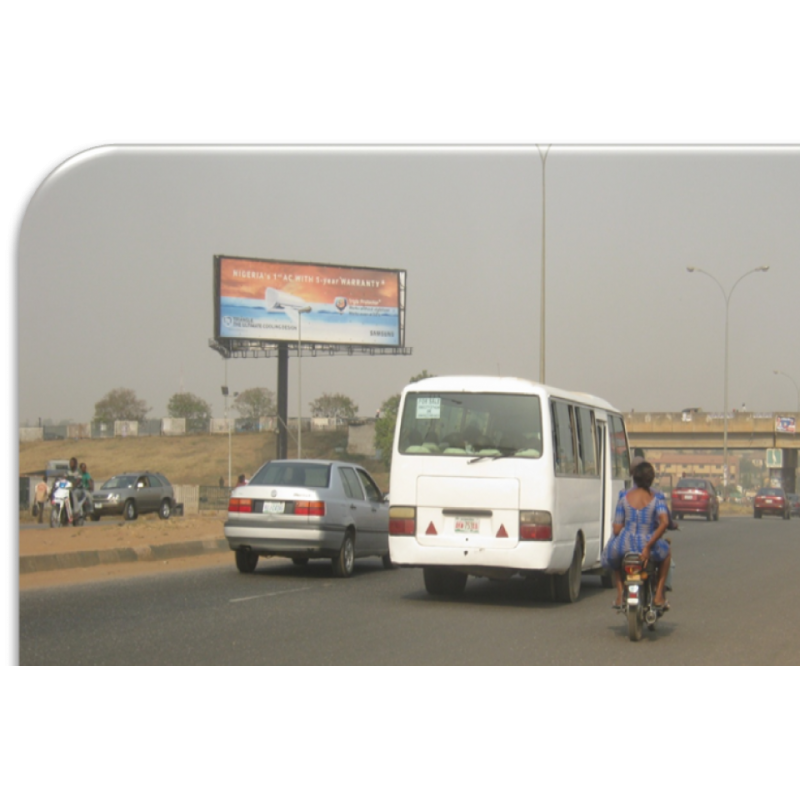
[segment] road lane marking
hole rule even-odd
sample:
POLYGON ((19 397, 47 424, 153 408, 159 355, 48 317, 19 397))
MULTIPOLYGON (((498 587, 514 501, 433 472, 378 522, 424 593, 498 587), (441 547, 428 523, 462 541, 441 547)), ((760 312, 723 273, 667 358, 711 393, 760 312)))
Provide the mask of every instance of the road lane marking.
POLYGON ((232 603, 248 601, 268 597, 272 597, 287 594, 310 590, 310 587, 305 587, 301 588, 274 592, 245 597, 228 600, 232 603))

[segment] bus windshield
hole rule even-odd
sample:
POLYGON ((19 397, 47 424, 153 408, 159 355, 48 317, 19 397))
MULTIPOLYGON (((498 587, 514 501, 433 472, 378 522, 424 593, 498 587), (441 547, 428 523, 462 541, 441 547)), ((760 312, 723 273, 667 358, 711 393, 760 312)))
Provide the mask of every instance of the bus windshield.
POLYGON ((493 393, 407 392, 399 431, 399 451, 404 454, 427 455, 539 458, 542 452, 541 415, 539 396, 493 393))

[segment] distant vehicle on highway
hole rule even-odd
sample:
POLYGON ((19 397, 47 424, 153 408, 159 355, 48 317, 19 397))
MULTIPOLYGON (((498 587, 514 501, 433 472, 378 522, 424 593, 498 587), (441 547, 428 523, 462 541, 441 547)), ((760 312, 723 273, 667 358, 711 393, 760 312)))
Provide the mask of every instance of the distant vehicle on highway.
POLYGON ((313 558, 331 558, 335 576, 345 578, 352 576, 356 557, 380 556, 386 569, 392 566, 389 554, 389 505, 373 478, 362 468, 352 463, 324 460, 287 459, 268 462, 261 467, 246 485, 235 487, 231 494, 224 533, 235 556, 236 566, 242 574, 254 572, 260 555, 285 556, 300 566, 313 558))
POLYGON ((96 521, 107 515, 121 515, 127 520, 135 520, 139 514, 156 513, 163 519, 167 519, 171 516, 174 506, 174 491, 172 485, 163 474, 146 471, 124 473, 111 478, 92 494, 93 510, 92 518, 96 521))
POLYGON ((709 521, 719 521, 719 498, 715 487, 709 480, 700 478, 681 478, 671 493, 671 508, 673 516, 677 519, 681 519, 687 515, 696 515, 703 516, 709 521))
POLYGON ((786 495, 789 502, 791 515, 794 516, 800 516, 800 494, 791 493, 786 495))
POLYGON ((789 520, 791 515, 791 509, 785 493, 782 488, 765 487, 758 490, 754 500, 754 518, 759 519, 765 514, 769 514, 783 517, 784 519, 789 520))

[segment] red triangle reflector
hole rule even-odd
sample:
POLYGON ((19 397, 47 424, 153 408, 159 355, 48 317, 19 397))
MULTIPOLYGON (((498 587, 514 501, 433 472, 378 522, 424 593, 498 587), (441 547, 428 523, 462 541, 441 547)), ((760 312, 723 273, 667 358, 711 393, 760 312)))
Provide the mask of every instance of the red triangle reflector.
POLYGON ((504 526, 502 523, 496 535, 496 538, 508 538, 508 535, 504 526))
POLYGON ((426 531, 426 535, 437 535, 437 532, 434 526, 433 522, 431 522, 428 527, 426 531))

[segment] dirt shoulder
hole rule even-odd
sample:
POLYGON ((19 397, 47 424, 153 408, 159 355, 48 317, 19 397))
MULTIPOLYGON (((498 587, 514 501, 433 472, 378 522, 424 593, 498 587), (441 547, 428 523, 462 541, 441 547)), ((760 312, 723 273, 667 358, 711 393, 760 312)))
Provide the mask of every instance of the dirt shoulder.
POLYGON ((148 557, 128 562, 108 562, 86 567, 41 570, 19 574, 19 590, 129 577, 153 573, 227 565, 235 570, 233 557, 230 551, 209 549, 206 554, 163 558, 151 557, 162 545, 179 545, 183 543, 206 542, 211 544, 224 538, 223 528, 225 515, 221 513, 164 520, 154 517, 144 517, 133 522, 125 522, 114 519, 107 522, 89 523, 80 527, 51 529, 47 526, 23 527, 31 524, 33 520, 22 517, 20 521, 18 556, 50 556, 58 554, 92 552, 108 553, 117 550, 131 549, 148 552, 148 557))
MULTIPOLYGON (((224 513, 205 516, 175 517, 168 520, 162 520, 155 516, 143 517, 132 522, 125 522, 115 517, 97 523, 89 522, 80 527, 52 528, 48 526, 22 527, 19 532, 19 556, 120 548, 133 548, 145 545, 161 545, 170 543, 224 538, 224 513)), ((34 520, 22 518, 21 525, 29 525, 34 520)))

